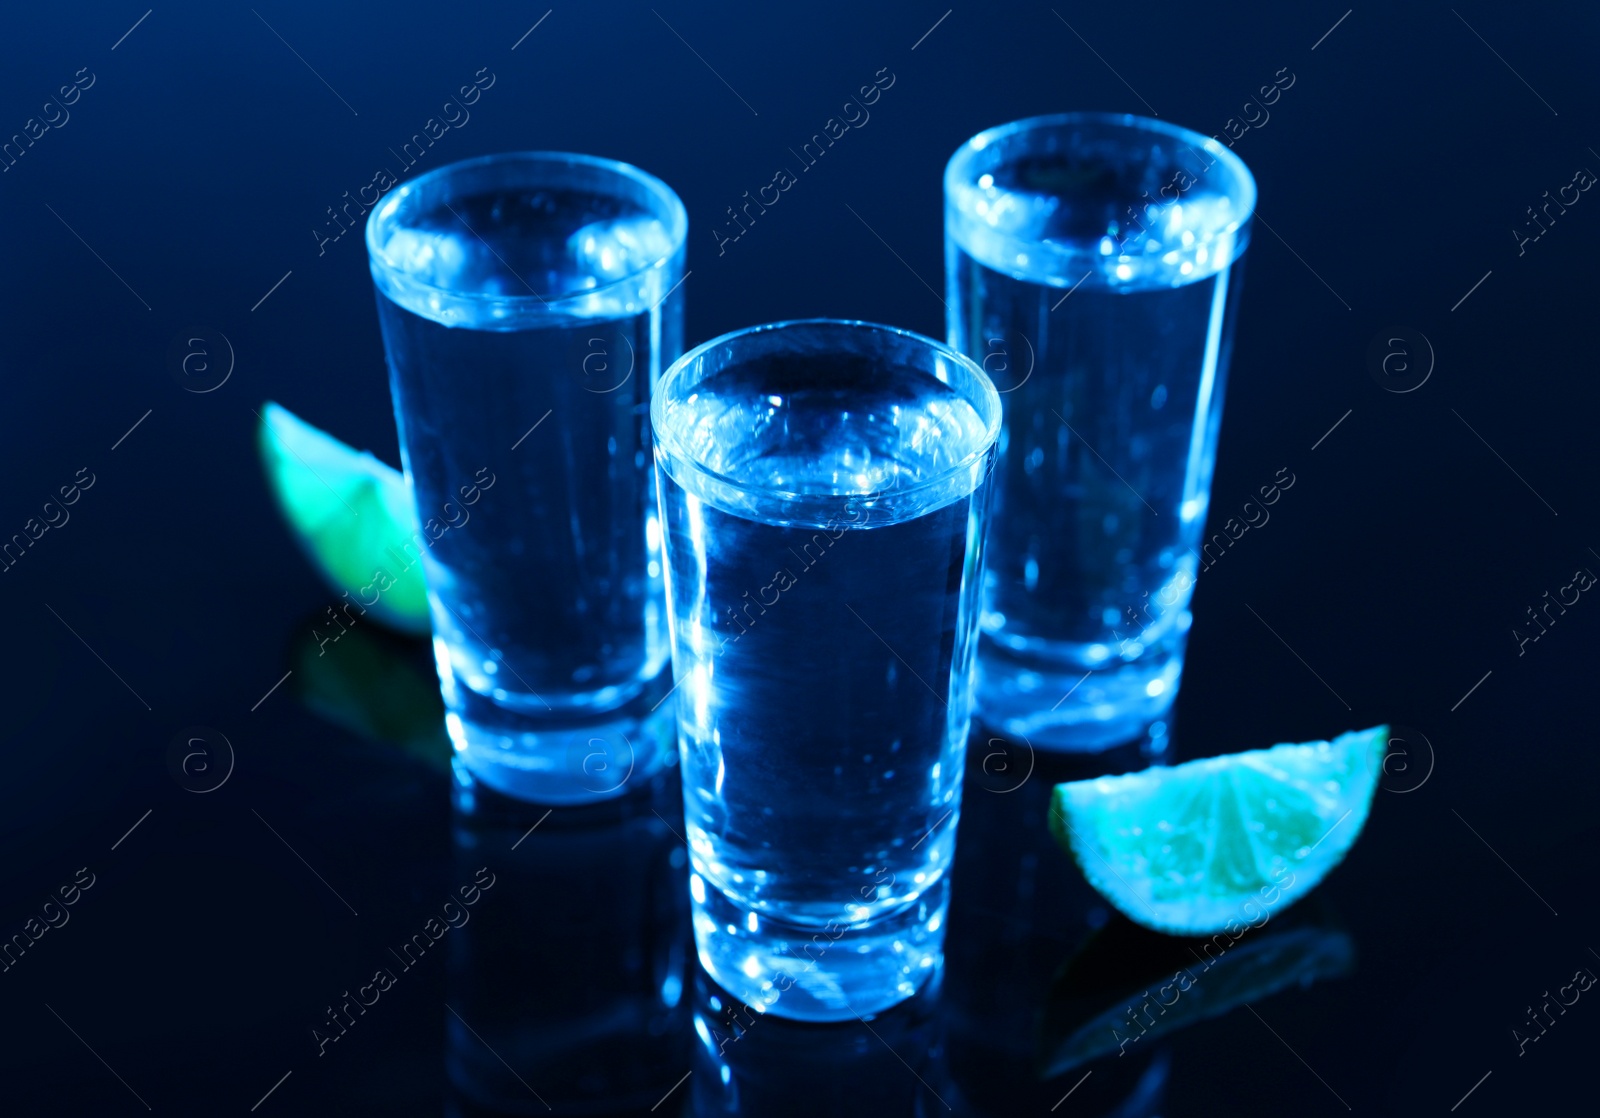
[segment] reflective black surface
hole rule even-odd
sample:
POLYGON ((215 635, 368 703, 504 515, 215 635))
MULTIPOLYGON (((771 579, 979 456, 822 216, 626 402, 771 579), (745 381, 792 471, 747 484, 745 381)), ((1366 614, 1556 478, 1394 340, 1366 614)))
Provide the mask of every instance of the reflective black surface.
POLYGON ((1592 58, 1600 17, 1580 6, 1364 9, 1170 5, 1124 8, 887 5, 557 7, 523 6, 282 3, 143 7, 12 5, 0 12, 0 136, 36 134, 1 171, 0 538, 25 537, 0 571, 7 620, 0 798, 1 1100, 6 1114, 725 1114, 1242 1115, 1563 1113, 1587 1107, 1600 1010, 1574 973, 1600 970, 1591 696, 1600 619, 1573 571, 1600 567, 1591 318, 1600 203, 1570 183, 1599 164, 1592 58), (837 314, 943 334, 940 170, 960 141, 996 122, 1073 107, 1150 111, 1233 142, 1259 178, 1263 222, 1251 246, 1208 531, 1237 535, 1199 579, 1186 675, 1164 758, 1182 760, 1392 721, 1410 728, 1351 856, 1306 902, 1253 931, 1164 1012, 1189 945, 1133 930, 1093 895, 1042 827, 1050 782, 1147 762, 1136 745, 1087 764, 1049 761, 973 739, 944 974, 937 989, 872 1021, 826 1030, 743 1016, 705 985, 687 948, 672 780, 599 810, 527 808, 476 794, 451 773, 427 649, 358 625, 319 655, 309 628, 333 603, 275 517, 254 457, 254 411, 268 397, 396 463, 392 414, 362 243, 332 218, 485 66, 498 80, 436 136, 415 170, 500 149, 574 149, 629 160, 670 182, 689 206, 688 341, 771 319, 837 314), (808 171, 792 155, 883 67, 897 79, 808 171), (797 181, 741 231, 727 212, 784 166, 797 181), (1263 520, 1242 506, 1285 468, 1297 479, 1263 520), (1145 1024, 1118 1055, 1089 1026, 1106 1018, 1145 1024), (1240 108, 1283 67, 1298 78, 1273 105, 1240 108))

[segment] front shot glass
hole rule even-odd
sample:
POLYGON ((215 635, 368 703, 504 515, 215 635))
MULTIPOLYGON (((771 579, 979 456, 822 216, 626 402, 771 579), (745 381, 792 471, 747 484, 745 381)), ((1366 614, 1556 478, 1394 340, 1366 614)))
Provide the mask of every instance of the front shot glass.
POLYGON ((979 658, 978 711, 984 723, 1050 750, 1097 750, 1127 739, 1168 711, 1178 688, 1207 511, 1241 271, 1257 193, 1253 177, 1238 157, 1218 141, 1167 123, 1129 115, 1073 113, 1018 121, 978 134, 956 151, 944 174, 948 341, 993 374, 1006 410, 989 547, 979 658))
POLYGON ((426 579, 447 728, 462 763, 491 788, 518 798, 563 804, 610 797, 671 759, 671 710, 658 709, 670 688, 664 590, 648 416, 650 388, 682 349, 684 206, 664 183, 627 164, 561 152, 489 156, 443 167, 394 188, 371 213, 366 232, 407 482, 415 499, 419 531, 396 549, 395 562, 421 563, 426 579))
POLYGON ((1000 400, 976 364, 936 342, 904 331, 858 322, 811 320, 762 326, 723 336, 688 352, 665 374, 652 403, 669 591, 694 930, 700 961, 717 984, 756 1010, 801 1020, 851 1020, 909 998, 939 967, 970 710, 970 685, 989 476, 1000 426, 1000 400))

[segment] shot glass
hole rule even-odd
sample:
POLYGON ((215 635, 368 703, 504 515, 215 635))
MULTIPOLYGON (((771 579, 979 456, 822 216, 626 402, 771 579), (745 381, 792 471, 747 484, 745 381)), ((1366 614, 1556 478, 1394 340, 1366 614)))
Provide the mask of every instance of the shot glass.
POLYGON ((516 153, 449 164, 398 186, 371 212, 366 232, 407 482, 415 499, 420 530, 398 550, 425 571, 448 732, 463 763, 492 789, 524 799, 566 803, 619 795, 628 781, 658 769, 671 754, 671 719, 648 717, 670 688, 659 526, 656 519, 648 403, 651 386, 682 347, 684 206, 663 182, 625 163, 564 153, 516 153))
POLYGON ((1098 750, 1126 739, 1164 714, 1177 694, 1206 517, 1242 268, 1256 197, 1255 180, 1238 156, 1215 140, 1165 122, 1128 115, 1074 113, 1023 120, 980 133, 955 152, 944 173, 948 342, 994 375, 1005 409, 978 655, 978 711, 983 722, 1044 748, 1098 750))
POLYGON ((804 1020, 850 1020, 909 998, 939 967, 970 710, 970 685, 988 486, 1001 418, 993 384, 973 362, 936 342, 898 329, 857 322, 814 320, 771 324, 725 335, 688 352, 665 374, 652 403, 667 564, 694 930, 699 959, 716 983, 758 1011, 804 1020))

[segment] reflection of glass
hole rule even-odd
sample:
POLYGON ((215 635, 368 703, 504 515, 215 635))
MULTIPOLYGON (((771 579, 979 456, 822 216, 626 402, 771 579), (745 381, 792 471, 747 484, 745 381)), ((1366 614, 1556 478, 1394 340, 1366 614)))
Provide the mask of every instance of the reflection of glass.
MULTIPOLYGON (((1087 758, 1035 750, 1025 738, 999 734, 976 723, 968 749, 968 767, 952 888, 942 1010, 948 1100, 961 1118, 997 1118, 1050 1113, 1084 1072, 1061 1073, 1040 1063, 1047 1053, 1039 1029, 1057 974, 1092 930, 1107 923, 1114 914, 1049 835, 1049 798, 1055 783, 1142 768, 1165 753, 1167 727, 1157 722, 1144 737, 1087 758)), ((1078 1087, 1058 1114, 1151 1118, 1162 1113, 1168 1058, 1156 1041, 1093 1065, 1096 1073, 1078 1087)))
POLYGON ((478 777, 511 794, 553 802, 589 801, 618 793, 629 774, 648 775, 669 755, 670 741, 638 736, 632 727, 666 692, 667 648, 647 409, 652 383, 682 347, 684 207, 667 185, 629 165, 578 155, 518 152, 448 165, 397 187, 372 212, 366 231, 407 481, 415 497, 420 530, 392 551, 395 564, 421 563, 428 583, 437 664, 454 746, 478 777))
POLYGON ((450 960, 445 1019, 452 1116, 548 1113, 540 1098, 558 1113, 643 1112, 662 1097, 689 1066, 689 1006, 685 984, 692 966, 684 882, 686 857, 673 828, 679 826, 677 780, 671 771, 633 785, 624 797, 581 807, 534 808, 499 795, 479 782, 457 761, 454 788, 455 878, 470 883, 482 867, 495 876, 463 926, 449 932, 450 960))
POLYGON ((988 478, 1000 416, 995 390, 975 364, 930 339, 871 324, 819 320, 758 327, 715 339, 683 356, 665 375, 652 403, 668 564, 687 831, 699 958, 720 984, 770 1013, 812 1020, 849 1020, 908 998, 937 968, 969 710, 968 684, 988 478))
POLYGON ((945 171, 948 341, 994 374, 1006 411, 989 546, 979 664, 979 708, 992 723, 1043 748, 1102 748, 1131 736, 1171 705, 1178 685, 1210 489, 1243 255, 1248 243, 1256 191, 1253 177, 1236 155, 1215 140, 1163 122, 1126 115, 1078 113, 1020 121, 980 133, 957 151, 945 171))
POLYGON ((926 985, 915 997, 865 1022, 817 1024, 786 1021, 744 1006, 697 969, 693 1000, 695 1043, 691 1086, 693 1118, 737 1115, 746 1118, 779 1118, 786 1115, 844 1118, 906 1118, 949 1114, 948 1090, 936 1081, 938 981, 926 985))

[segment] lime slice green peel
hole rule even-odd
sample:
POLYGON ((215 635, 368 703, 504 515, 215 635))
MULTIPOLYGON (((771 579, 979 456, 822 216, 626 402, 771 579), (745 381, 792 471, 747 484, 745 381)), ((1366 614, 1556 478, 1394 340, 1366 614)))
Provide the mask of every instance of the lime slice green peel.
POLYGON ((365 609, 373 619, 405 632, 425 636, 430 630, 425 584, 418 556, 424 541, 403 475, 368 452, 360 452, 270 401, 261 408, 258 447, 269 484, 281 511, 307 555, 333 590, 365 609))
POLYGON ((1154 930, 1181 935, 1199 935, 1258 924, 1311 891, 1343 858, 1365 825, 1389 740, 1387 725, 1344 734, 1332 741, 1281 745, 1128 774, 1056 785, 1051 801, 1050 826, 1055 838, 1074 858, 1092 886, 1132 921, 1154 930))

